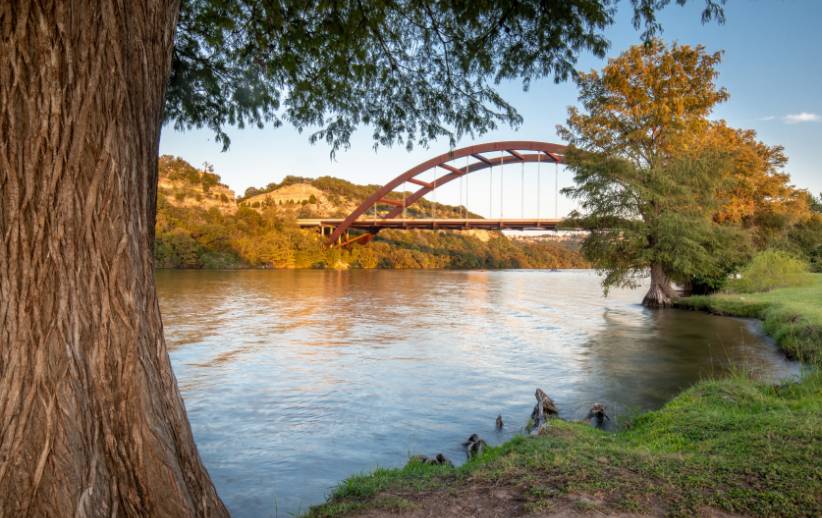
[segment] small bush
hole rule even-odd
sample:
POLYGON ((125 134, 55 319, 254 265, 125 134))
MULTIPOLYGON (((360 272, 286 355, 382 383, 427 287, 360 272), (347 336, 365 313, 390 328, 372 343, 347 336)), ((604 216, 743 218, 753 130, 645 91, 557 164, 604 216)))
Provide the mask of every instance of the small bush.
POLYGON ((769 291, 776 288, 799 286, 805 282, 809 268, 806 262, 786 252, 778 250, 766 250, 755 255, 753 259, 740 273, 740 277, 729 281, 726 286, 725 291, 733 293, 752 293, 769 291))

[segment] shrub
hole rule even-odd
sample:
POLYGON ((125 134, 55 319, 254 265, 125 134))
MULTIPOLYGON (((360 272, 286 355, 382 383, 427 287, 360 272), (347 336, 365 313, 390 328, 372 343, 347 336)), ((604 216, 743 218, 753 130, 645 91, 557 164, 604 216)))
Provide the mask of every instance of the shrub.
POLYGON ((806 262, 789 253, 778 250, 767 250, 757 254, 747 266, 742 269, 739 278, 729 280, 724 291, 735 293, 747 293, 762 292, 777 288, 802 285, 806 279, 809 268, 806 262))

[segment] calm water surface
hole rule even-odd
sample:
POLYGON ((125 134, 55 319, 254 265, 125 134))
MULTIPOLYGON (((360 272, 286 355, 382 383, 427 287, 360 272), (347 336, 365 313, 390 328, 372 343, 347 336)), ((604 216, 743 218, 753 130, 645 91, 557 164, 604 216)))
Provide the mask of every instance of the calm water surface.
POLYGON ((639 306, 643 291, 616 290, 603 299, 596 275, 588 271, 506 271, 484 272, 419 271, 240 271, 236 272, 168 271, 156 275, 166 335, 199 450, 226 504, 237 517, 289 516, 322 501, 335 484, 354 473, 404 464, 410 454, 443 452, 457 462, 465 459, 459 443, 475 432, 493 444, 508 438, 523 427, 534 404, 533 390, 541 386, 558 404, 563 418, 582 419, 593 402, 605 402, 613 418, 640 410, 657 408, 680 390, 707 376, 720 375, 739 365, 771 379, 797 375, 798 365, 786 361, 753 322, 682 311, 649 312, 639 306), (502 413, 507 428, 499 435, 494 429, 494 418, 502 413))

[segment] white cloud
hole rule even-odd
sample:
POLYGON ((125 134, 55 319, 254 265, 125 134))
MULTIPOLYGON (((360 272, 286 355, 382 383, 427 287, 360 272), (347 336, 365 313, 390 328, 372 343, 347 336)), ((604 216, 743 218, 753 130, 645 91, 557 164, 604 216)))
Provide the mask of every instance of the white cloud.
POLYGON ((822 118, 818 115, 814 113, 802 112, 797 114, 788 114, 783 117, 783 121, 788 124, 795 124, 805 122, 819 122, 822 118))
POLYGON ((771 121, 775 119, 776 119, 776 117, 772 115, 768 116, 766 116, 761 118, 760 120, 765 121, 771 121))

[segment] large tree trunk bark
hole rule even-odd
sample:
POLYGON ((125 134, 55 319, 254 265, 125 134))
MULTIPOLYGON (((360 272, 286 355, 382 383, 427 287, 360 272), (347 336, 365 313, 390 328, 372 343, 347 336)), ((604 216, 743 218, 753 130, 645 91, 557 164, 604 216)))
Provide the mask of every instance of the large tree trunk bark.
POLYGON ((5 0, 0 3, 0 305, 0 516, 218 516, 227 514, 198 455, 168 357, 154 285, 152 255, 158 148, 165 88, 179 0, 5 0))
POLYGON ((650 269, 651 273, 651 285, 643 300, 642 304, 647 307, 652 308, 664 308, 672 306, 672 302, 675 295, 668 276, 665 272, 661 264, 653 264, 650 269))

